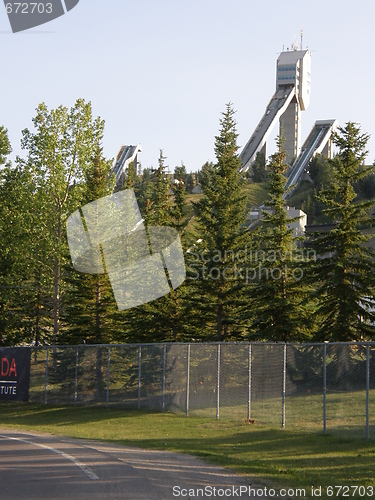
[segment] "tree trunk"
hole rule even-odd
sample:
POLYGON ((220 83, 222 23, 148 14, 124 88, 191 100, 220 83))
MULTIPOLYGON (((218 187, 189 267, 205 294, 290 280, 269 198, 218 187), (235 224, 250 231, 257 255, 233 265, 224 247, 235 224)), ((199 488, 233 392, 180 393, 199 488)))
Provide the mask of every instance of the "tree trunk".
POLYGON ((100 343, 102 339, 101 332, 100 312, 101 304, 101 288, 100 277, 98 276, 97 283, 96 292, 96 296, 95 317, 95 341, 96 343, 100 343))
MULTIPOLYGON (((37 299, 36 310, 36 314, 35 333, 35 346, 36 348, 39 344, 39 310, 40 304, 39 306, 40 296, 40 289, 38 285, 37 299)), ((37 349, 35 349, 34 352, 34 361, 36 365, 37 363, 37 349)))
MULTIPOLYGON (((53 319, 54 325, 53 342, 55 345, 58 340, 60 324, 60 289, 61 267, 61 259, 59 253, 56 257, 54 267, 54 280, 53 303, 53 319)), ((56 239, 57 247, 59 248, 61 242, 62 236, 62 222, 61 209, 59 209, 58 222, 56 234, 56 239)))
POLYGON ((40 330, 39 326, 40 306, 40 289, 38 285, 37 299, 36 310, 36 314, 35 333, 35 346, 37 347, 39 344, 40 330))
MULTIPOLYGON (((283 299, 285 303, 285 307, 287 307, 286 302, 287 296, 286 283, 286 279, 284 271, 282 271, 282 287, 283 299)), ((285 330, 286 326, 285 324, 283 329, 284 331, 283 340, 285 343, 288 342, 289 333, 286 329, 285 330)), ((281 268, 282 264, 280 261, 280 266, 281 268)))
POLYGON ((102 359, 102 351, 100 345, 96 345, 96 378, 97 396, 99 396, 104 393, 103 392, 104 388, 103 387, 103 375, 102 364, 103 366, 102 359))
MULTIPOLYGON (((101 326, 100 310, 101 304, 101 288, 100 275, 97 279, 96 294, 95 317, 95 343, 98 344, 102 343, 101 326)), ((101 347, 97 344, 96 359, 96 375, 97 391, 97 395, 100 396, 103 392, 103 379, 102 354, 101 347)))

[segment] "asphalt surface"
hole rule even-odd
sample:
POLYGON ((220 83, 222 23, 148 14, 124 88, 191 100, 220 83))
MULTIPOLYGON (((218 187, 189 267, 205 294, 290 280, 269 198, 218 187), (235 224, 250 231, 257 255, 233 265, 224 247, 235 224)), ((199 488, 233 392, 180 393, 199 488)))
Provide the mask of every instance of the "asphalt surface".
POLYGON ((222 468, 209 465, 196 458, 191 456, 159 451, 150 451, 91 441, 70 439, 31 433, 17 433, 0 429, 0 498, 10 500, 66 500, 104 500, 108 499, 135 500, 166 500, 178 498, 190 499, 197 498, 248 498, 257 499, 254 495, 249 496, 249 489, 245 493, 245 488, 261 488, 247 478, 233 474, 222 468))

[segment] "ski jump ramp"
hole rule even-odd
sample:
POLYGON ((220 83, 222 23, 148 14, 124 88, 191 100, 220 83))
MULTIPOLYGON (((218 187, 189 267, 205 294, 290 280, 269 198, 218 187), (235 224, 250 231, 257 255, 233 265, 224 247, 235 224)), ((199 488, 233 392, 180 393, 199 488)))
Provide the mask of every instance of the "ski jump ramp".
POLYGON ((266 144, 268 138, 274 126, 284 112, 285 112, 295 95, 295 90, 293 86, 288 88, 283 88, 276 91, 269 103, 264 114, 257 127, 242 151, 240 156, 242 165, 242 171, 247 171, 255 160, 257 153, 262 151, 266 144))
POLYGON ((136 146, 121 146, 121 147, 117 155, 115 163, 112 171, 115 175, 116 181, 116 185, 121 185, 121 182, 125 179, 128 166, 133 161, 137 167, 137 154, 143 150, 140 144, 136 146))
POLYGON ((289 172, 286 187, 290 189, 288 197, 299 184, 304 172, 310 161, 315 154, 323 154, 329 158, 331 155, 331 138, 332 134, 336 129, 338 125, 337 120, 318 120, 315 123, 302 148, 300 153, 289 172))

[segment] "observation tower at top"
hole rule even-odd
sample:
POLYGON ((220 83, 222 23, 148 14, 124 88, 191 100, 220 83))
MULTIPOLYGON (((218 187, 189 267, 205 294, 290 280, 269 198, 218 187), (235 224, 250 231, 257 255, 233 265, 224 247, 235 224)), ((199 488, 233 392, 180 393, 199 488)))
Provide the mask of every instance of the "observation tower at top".
POLYGON ((307 50, 299 50, 294 43, 291 50, 283 51, 277 59, 276 74, 276 90, 268 105, 260 122, 241 153, 242 170, 245 171, 249 169, 254 161, 257 153, 262 152, 266 156, 266 145, 268 137, 277 120, 279 120, 280 131, 285 141, 283 147, 287 155, 286 161, 290 163, 299 155, 301 147, 301 112, 307 108, 310 99, 311 85, 311 52, 307 50))
POLYGON ((280 54, 277 60, 276 83, 276 92, 284 90, 293 89, 292 93, 292 97, 287 107, 280 117, 280 132, 282 131, 285 141, 284 148, 287 154, 287 161, 289 162, 297 157, 300 151, 301 145, 301 111, 305 110, 309 104, 310 100, 311 84, 311 54, 309 50, 294 50, 285 51, 280 54))

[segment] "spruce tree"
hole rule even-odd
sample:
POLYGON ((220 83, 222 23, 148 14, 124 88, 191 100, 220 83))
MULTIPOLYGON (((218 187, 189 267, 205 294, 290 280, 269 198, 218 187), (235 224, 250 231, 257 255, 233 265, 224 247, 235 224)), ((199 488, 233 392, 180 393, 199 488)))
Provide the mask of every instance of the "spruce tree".
POLYGON ((148 225, 158 225, 163 226, 170 225, 173 215, 173 210, 172 206, 173 204, 171 188, 172 188, 172 181, 170 176, 168 173, 168 168, 165 164, 165 158, 161 149, 160 151, 158 161, 158 168, 152 171, 152 179, 151 210, 148 215, 147 222, 148 225))
POLYGON ((277 152, 271 156, 268 167, 269 193, 268 210, 264 210, 257 236, 256 245, 252 252, 254 280, 255 287, 251 291, 251 295, 249 316, 251 321, 250 338, 273 341, 306 340, 309 336, 307 307, 306 302, 308 295, 304 279, 304 259, 303 252, 297 248, 297 237, 293 236, 293 229, 289 226, 299 218, 290 218, 287 212, 285 204, 285 197, 287 193, 285 176, 288 166, 285 161, 286 155, 282 148, 283 141, 280 136, 277 140, 277 152))
POLYGON ((267 176, 266 171, 266 161, 265 154, 260 152, 256 153, 256 158, 254 163, 252 167, 252 173, 251 178, 254 183, 259 183, 265 181, 267 176))
POLYGON ((186 188, 186 185, 189 173, 188 175, 185 165, 181 161, 181 166, 176 166, 174 170, 174 174, 173 175, 175 180, 177 179, 179 180, 180 178, 185 186, 186 188))
POLYGON ((137 186, 138 182, 137 168, 133 160, 132 162, 130 162, 126 170, 126 175, 121 190, 127 189, 135 189, 139 186, 137 186))
POLYGON ((317 313, 320 324, 317 340, 348 341, 371 338, 374 331, 375 316, 371 311, 374 306, 374 273, 373 262, 374 254, 366 244, 369 238, 361 229, 370 222, 369 211, 374 205, 375 201, 357 202, 354 185, 374 172, 374 166, 364 167, 363 164, 367 153, 365 149, 369 136, 361 132, 360 127, 349 121, 344 127, 340 127, 333 137, 333 142, 338 148, 338 153, 329 163, 334 176, 333 183, 319 194, 318 198, 326 207, 324 212, 336 226, 328 232, 315 233, 312 244, 318 256, 314 266, 315 276, 317 283, 317 294, 318 304, 317 313))
MULTIPOLYGON (((123 315, 128 332, 128 342, 154 342, 186 340, 186 317, 184 296, 186 283, 175 289, 171 289, 168 294, 157 299, 126 311, 123 315)), ((185 211, 185 198, 183 193, 179 193, 176 200, 176 193, 172 183, 172 178, 168 173, 168 168, 165 164, 165 158, 161 149, 158 160, 158 167, 150 172, 145 170, 143 176, 140 193, 139 204, 146 228, 151 226, 172 227, 178 230, 181 235, 183 229, 182 218, 185 211)), ((147 287, 147 281, 141 285, 147 287)))
POLYGON ((186 191, 185 182, 187 177, 186 168, 182 163, 182 167, 175 167, 174 178, 173 192, 174 198, 174 216, 176 223, 177 228, 181 229, 183 225, 183 218, 185 214, 186 200, 187 195, 186 191))
MULTIPOLYGON (((66 279, 68 286, 64 299, 63 329, 60 342, 67 344, 76 344, 84 342, 92 344, 108 343, 116 339, 116 331, 112 322, 117 309, 110 282, 107 274, 88 274, 75 271, 70 262, 66 267, 66 279)), ((83 200, 83 205, 111 194, 114 187, 114 179, 110 176, 111 166, 111 161, 104 160, 100 147, 95 154, 92 163, 85 171, 85 180, 83 200)))
POLYGON ((240 269, 244 263, 240 261, 249 243, 249 234, 244 228, 246 220, 246 197, 241 189, 244 181, 240 173, 240 159, 238 153, 235 113, 230 102, 221 118, 219 135, 215 137, 215 149, 216 163, 202 169, 201 180, 203 195, 201 199, 194 204, 196 216, 199 224, 200 240, 194 248, 195 260, 189 265, 196 272, 196 278, 191 284, 196 289, 192 297, 197 303, 196 314, 202 325, 202 334, 208 325, 211 333, 207 332, 211 340, 215 339, 219 341, 242 338, 243 328, 240 310, 243 305, 243 292, 245 281, 240 269))

